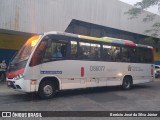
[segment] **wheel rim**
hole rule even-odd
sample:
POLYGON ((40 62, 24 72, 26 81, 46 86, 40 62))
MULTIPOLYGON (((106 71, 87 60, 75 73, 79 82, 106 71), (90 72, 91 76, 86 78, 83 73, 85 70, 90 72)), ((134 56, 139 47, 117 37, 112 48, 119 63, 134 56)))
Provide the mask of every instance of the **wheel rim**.
POLYGON ((51 85, 46 85, 43 89, 45 95, 48 96, 52 95, 53 93, 53 89, 51 85))
POLYGON ((127 79, 124 83, 125 88, 129 88, 130 86, 130 81, 128 80, 127 79))

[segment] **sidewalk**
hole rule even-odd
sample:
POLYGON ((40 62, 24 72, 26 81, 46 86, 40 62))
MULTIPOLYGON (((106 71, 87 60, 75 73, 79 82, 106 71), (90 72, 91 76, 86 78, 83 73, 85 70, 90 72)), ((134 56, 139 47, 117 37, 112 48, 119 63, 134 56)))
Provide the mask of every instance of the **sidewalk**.
POLYGON ((160 78, 156 78, 155 81, 160 81, 160 78))
POLYGON ((0 81, 0 85, 6 85, 7 87, 7 85, 6 81, 2 81, 1 83, 0 81))

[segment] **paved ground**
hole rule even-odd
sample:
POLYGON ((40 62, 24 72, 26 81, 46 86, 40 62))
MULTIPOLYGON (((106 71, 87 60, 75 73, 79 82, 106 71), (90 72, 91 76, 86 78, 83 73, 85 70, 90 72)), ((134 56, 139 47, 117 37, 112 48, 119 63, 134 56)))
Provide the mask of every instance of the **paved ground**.
MULTIPOLYGON (((42 100, 37 96, 28 95, 26 94, 17 92, 12 90, 13 89, 8 89, 5 83, 0 83, 0 111, 160 111, 160 79, 154 82, 150 83, 147 83, 139 85, 135 85, 132 89, 128 91, 124 91, 119 88, 121 87, 107 87, 90 89, 69 91, 64 91, 59 93, 55 98, 47 100, 42 100)), ((120 120, 127 119, 125 120, 132 119, 139 119, 137 118, 130 118, 132 117, 126 118, 99 118, 95 117, 97 118, 86 118, 94 120, 101 119, 107 120, 106 119, 120 120)), ((70 117, 66 118, 62 117, 64 118, 53 118, 56 119, 68 120, 77 119, 86 119, 84 118, 80 118, 70 117)), ((44 119, 54 119, 52 118, 36 118, 41 120, 44 119)), ((140 119, 145 120, 150 118, 141 117, 140 119)), ((153 119, 157 120, 160 118, 155 118, 153 119)), ((12 118, 16 120, 18 118, 12 118)), ((22 119, 26 119, 28 118, 24 118, 22 119)))

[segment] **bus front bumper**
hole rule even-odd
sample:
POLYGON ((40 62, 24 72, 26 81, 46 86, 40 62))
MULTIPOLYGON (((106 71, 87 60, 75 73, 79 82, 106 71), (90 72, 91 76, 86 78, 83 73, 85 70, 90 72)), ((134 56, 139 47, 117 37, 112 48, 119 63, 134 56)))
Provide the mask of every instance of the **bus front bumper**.
POLYGON ((13 89, 17 91, 24 92, 28 92, 26 93, 32 92, 36 92, 36 81, 34 85, 32 80, 25 80, 22 78, 18 80, 8 79, 7 80, 7 85, 8 87, 13 89))

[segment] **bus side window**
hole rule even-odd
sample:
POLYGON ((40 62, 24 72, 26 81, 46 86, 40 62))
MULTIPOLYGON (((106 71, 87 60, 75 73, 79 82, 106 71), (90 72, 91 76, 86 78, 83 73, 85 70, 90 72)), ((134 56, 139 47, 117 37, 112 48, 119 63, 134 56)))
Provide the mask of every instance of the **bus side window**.
POLYGON ((99 60, 101 56, 100 53, 100 44, 91 44, 90 52, 89 59, 98 60, 99 60))
POLYGON ((51 42, 49 42, 49 43, 44 51, 45 51, 43 59, 43 62, 47 62, 55 60, 63 59, 66 58, 67 52, 67 43, 63 42, 65 43, 61 42, 57 42, 59 41, 55 42, 52 42, 54 41, 56 40, 51 40, 53 41, 51 42))
POLYGON ((71 58, 77 58, 78 54, 77 56, 77 41, 71 41, 71 58))
POLYGON ((57 43, 54 42, 52 46, 52 58, 53 60, 58 59, 62 59, 66 58, 67 52, 67 43, 61 43, 57 42, 57 43))
POLYGON ((136 63, 137 62, 137 58, 136 53, 136 51, 137 53, 136 48, 130 48, 130 53, 129 51, 130 55, 129 53, 130 57, 130 61, 133 63, 136 63))
POLYGON ((90 53, 90 43, 80 42, 80 50, 79 55, 80 53, 80 59, 89 59, 90 53))
POLYGON ((61 44, 61 49, 62 57, 65 58, 67 53, 67 45, 65 44, 61 44))
POLYGON ((138 62, 140 63, 144 63, 144 49, 142 48, 137 48, 137 54, 138 62))
POLYGON ((91 60, 99 60, 101 57, 100 49, 100 47, 101 49, 100 44, 91 43, 81 42, 80 43, 80 50, 79 55, 80 53, 80 59, 91 60))
POLYGON ((146 51, 144 55, 145 59, 145 63, 152 63, 152 50, 148 48, 146 48, 145 51, 146 51))
POLYGON ((119 62, 121 58, 120 49, 120 47, 114 46, 112 47, 114 47, 113 54, 113 61, 119 62))
POLYGON ((129 48, 127 47, 122 47, 122 62, 130 62, 130 54, 129 56, 130 52, 129 54, 129 48))
POLYGON ((103 45, 103 60, 106 61, 111 61, 111 46, 107 45, 103 45))

